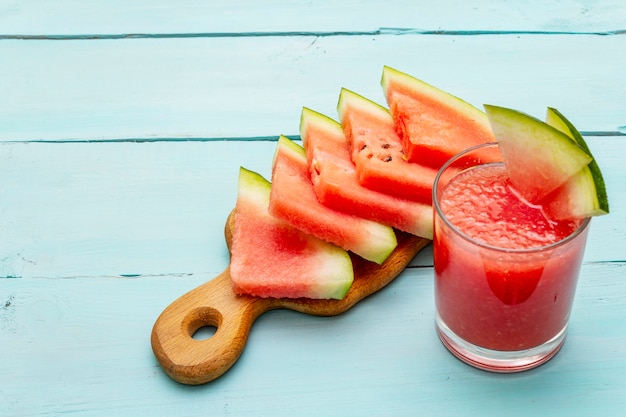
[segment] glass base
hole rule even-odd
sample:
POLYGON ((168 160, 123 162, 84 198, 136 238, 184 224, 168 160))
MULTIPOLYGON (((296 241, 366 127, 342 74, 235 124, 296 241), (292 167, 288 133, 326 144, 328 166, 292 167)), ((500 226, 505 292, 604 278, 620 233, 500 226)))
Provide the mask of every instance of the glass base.
POLYGON ((476 368, 492 372, 507 373, 519 372, 531 369, 539 366, 551 359, 561 348, 565 340, 567 325, 553 338, 547 342, 534 348, 517 351, 500 351, 492 350, 480 347, 467 342, 462 339, 449 329, 437 314, 436 321, 436 326, 439 337, 442 342, 450 352, 462 361, 476 368))

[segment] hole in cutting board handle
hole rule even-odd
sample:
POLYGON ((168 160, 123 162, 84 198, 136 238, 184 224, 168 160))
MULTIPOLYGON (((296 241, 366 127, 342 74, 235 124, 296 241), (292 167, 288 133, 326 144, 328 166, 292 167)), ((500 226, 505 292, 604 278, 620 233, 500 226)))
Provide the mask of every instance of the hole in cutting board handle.
POLYGON ((216 333, 218 327, 210 325, 205 325, 207 326, 203 326, 198 329, 192 334, 192 338, 195 340, 200 340, 198 341, 206 340, 210 338, 216 333))
POLYGON ((222 321, 222 314, 216 309, 208 307, 196 308, 188 314, 183 322, 183 327, 188 329, 189 336, 195 340, 206 340, 212 337, 217 331, 222 321))

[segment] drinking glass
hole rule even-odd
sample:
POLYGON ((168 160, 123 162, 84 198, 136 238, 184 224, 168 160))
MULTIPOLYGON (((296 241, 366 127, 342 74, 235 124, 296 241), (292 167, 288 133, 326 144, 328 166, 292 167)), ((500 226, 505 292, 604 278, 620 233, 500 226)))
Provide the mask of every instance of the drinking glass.
MULTIPOLYGON (((454 157, 443 166, 436 177, 433 190, 434 220, 434 236, 433 240, 435 283, 436 327, 440 339, 450 352, 463 361, 477 368, 498 372, 515 372, 530 369, 543 364, 555 355, 564 343, 586 241, 590 219, 583 219, 575 231, 560 241, 545 246, 529 248, 506 248, 487 244, 470 237, 453 224, 442 209, 445 187, 458 176, 486 164, 503 164, 496 144, 485 144, 467 150, 454 157)), ((467 213, 478 217, 481 213, 467 213)))

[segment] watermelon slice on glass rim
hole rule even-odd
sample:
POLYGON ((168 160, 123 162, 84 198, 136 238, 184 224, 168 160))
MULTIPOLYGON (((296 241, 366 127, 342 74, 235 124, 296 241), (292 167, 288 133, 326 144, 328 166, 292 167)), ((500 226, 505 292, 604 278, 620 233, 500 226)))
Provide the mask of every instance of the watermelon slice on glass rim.
MULTIPOLYGON (((557 220, 562 220, 607 214, 609 210, 608 198, 603 177, 596 160, 592 159, 590 163, 544 199, 541 205, 547 217, 557 220)), ((546 118, 547 123, 566 134, 584 151, 593 158, 590 150, 582 136, 570 121, 557 110, 553 108, 548 108, 546 118)))
POLYGON ((572 220, 607 214, 609 209, 605 185, 599 168, 583 138, 573 125, 556 109, 548 108, 547 123, 520 111, 492 105, 484 105, 500 148, 512 188, 521 198, 529 203, 540 207, 547 218, 553 220, 572 220))

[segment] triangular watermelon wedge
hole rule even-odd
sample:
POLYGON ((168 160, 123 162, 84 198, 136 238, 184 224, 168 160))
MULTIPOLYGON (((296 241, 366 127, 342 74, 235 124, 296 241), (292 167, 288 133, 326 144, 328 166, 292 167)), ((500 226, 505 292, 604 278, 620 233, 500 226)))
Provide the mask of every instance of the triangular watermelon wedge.
POLYGON ((486 116, 484 112, 459 98, 421 80, 385 65, 381 82, 387 103, 394 120, 397 133, 401 137, 405 151, 405 157, 408 161, 418 163, 438 169, 449 159, 465 149, 481 144, 495 141, 486 116))
MULTIPOLYGON (((557 220, 573 219, 608 214, 609 206, 605 183, 599 167, 596 161, 592 159, 588 166, 584 167, 563 185, 546 197, 541 204, 547 217, 557 220)), ((546 117, 546 122, 567 135, 592 158, 593 156, 583 137, 570 121, 556 109, 548 107, 546 117)))
POLYGON ((261 297, 286 298, 343 299, 353 282, 353 267, 349 254, 341 248, 299 231, 286 223, 271 216, 268 211, 270 196, 271 184, 259 174, 240 167, 231 256, 230 273, 233 289, 236 294, 245 294, 261 297))
POLYGON ((432 206, 414 201, 383 193, 364 187, 359 183, 355 165, 351 162, 350 148, 341 126, 338 122, 322 114, 303 107, 300 126, 301 137, 306 151, 310 175, 317 198, 323 204, 333 209, 366 218, 427 239, 432 239, 433 228, 432 217, 432 206))
POLYGON ((512 185, 519 194, 530 203, 537 204, 544 198, 563 184, 591 162, 592 158, 566 134, 542 121, 519 111, 492 105, 484 105, 485 109, 504 160, 512 185))
POLYGON ((269 208, 270 214, 290 224, 295 228, 341 247, 358 255, 367 260, 380 264, 390 255, 397 245, 395 233, 392 228, 367 219, 331 209, 320 203, 315 194, 309 175, 305 150, 301 146, 284 136, 280 136, 274 157, 272 173, 272 185, 269 208))
POLYGON ((387 109, 372 101, 343 87, 338 102, 338 113, 346 137, 352 149, 352 159, 355 164, 358 175, 359 183, 368 188, 399 197, 421 202, 427 204, 432 204, 432 187, 437 172, 434 168, 407 162, 405 158, 405 152, 400 138, 396 133, 392 116, 387 109))

